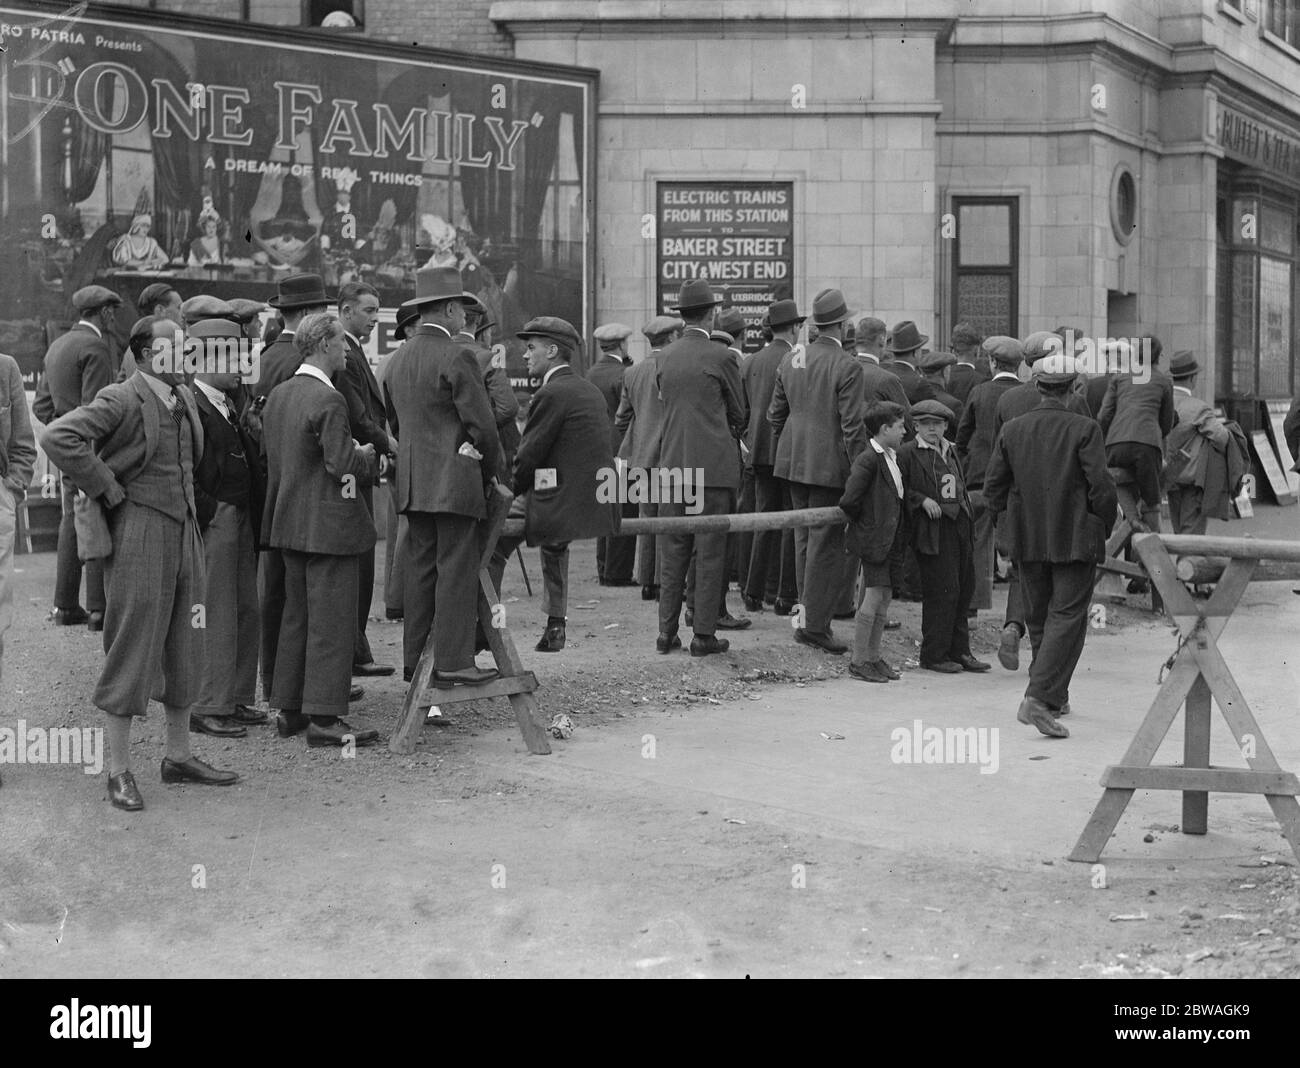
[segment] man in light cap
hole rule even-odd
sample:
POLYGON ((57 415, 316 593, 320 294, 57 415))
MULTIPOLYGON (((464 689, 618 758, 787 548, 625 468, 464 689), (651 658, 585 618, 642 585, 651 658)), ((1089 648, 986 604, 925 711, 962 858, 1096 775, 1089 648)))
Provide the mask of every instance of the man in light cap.
POLYGON ((958 323, 953 329, 951 337, 951 350, 957 360, 948 373, 947 390, 964 405, 972 389, 979 384, 990 380, 989 366, 982 353, 982 335, 968 323, 958 323))
POLYGON ((543 608, 548 620, 535 651, 556 652, 564 649, 570 541, 578 539, 607 537, 617 530, 619 510, 618 496, 607 492, 617 485, 612 448, 608 447, 606 403, 598 387, 574 373, 569 363, 583 348, 577 329, 561 318, 544 316, 531 319, 516 336, 525 341, 530 376, 541 379, 542 385, 533 396, 514 465, 512 514, 524 516, 525 534, 500 539, 491 563, 492 583, 499 593, 506 562, 521 540, 540 547, 544 585, 543 608))
POLYGON ((992 607, 992 588, 994 569, 994 518, 986 506, 983 491, 986 470, 995 438, 995 424, 998 402, 1004 394, 1020 385, 1017 371, 1023 362, 1023 347, 1017 339, 1006 336, 993 336, 984 340, 980 350, 994 372, 990 380, 976 383, 969 393, 960 418, 955 440, 974 510, 974 552, 975 588, 972 607, 986 610, 992 607))
MULTIPOLYGON (((1042 399, 1042 394, 1037 390, 1033 380, 1007 390, 999 400, 994 421, 994 438, 1006 422, 1037 407, 1042 399)), ((1023 340, 1023 360, 1032 372, 1038 361, 1049 355, 1062 353, 1060 338, 1055 333, 1047 331, 1040 331, 1031 334, 1023 340)), ((1063 399, 1068 410, 1080 415, 1091 416, 1086 401, 1072 388, 1063 399)))
MULTIPOLYGON (((45 355, 43 372, 34 398, 33 413, 45 425, 83 405, 89 404, 99 391, 114 381, 115 367, 107 337, 121 300, 116 293, 102 286, 92 285, 75 291, 71 302, 81 318, 69 331, 52 342, 45 355)), ((78 556, 74 516, 74 503, 78 487, 65 473, 61 479, 62 511, 58 540, 53 620, 58 626, 86 623, 91 631, 102 631, 105 606, 102 563, 98 560, 86 562, 86 610, 80 606, 82 563, 78 556)))
POLYGON ((186 321, 183 314, 183 302, 179 293, 167 283, 155 282, 145 287, 137 300, 137 307, 142 317, 147 316, 170 319, 180 326, 184 326, 186 321))
MULTIPOLYGON (((684 326, 683 320, 660 314, 641 329, 649 344, 649 354, 624 373, 619 405, 615 417, 615 430, 622 436, 617 456, 631 469, 648 472, 657 467, 662 429, 663 407, 657 383, 658 358, 662 349, 680 336, 684 326)), ((661 557, 656 553, 656 535, 641 535, 638 539, 637 580, 642 588, 642 600, 655 600, 659 597, 661 557)), ((659 503, 643 502, 638 505, 639 517, 648 518, 659 515, 659 503)))
POLYGON ((259 340, 261 334, 260 317, 267 309, 267 305, 263 302, 241 298, 237 298, 228 302, 232 312, 230 318, 241 326, 243 336, 253 341, 259 340))
MULTIPOLYGON (((587 372, 586 379, 597 387, 605 398, 610 428, 611 452, 617 454, 624 436, 615 423, 623 392, 624 377, 630 362, 627 351, 627 339, 632 333, 631 328, 621 323, 608 323, 597 328, 593 336, 602 353, 587 372)), ((596 548, 599 585, 619 587, 636 585, 633 575, 636 547, 635 535, 598 539, 596 548)), ((624 518, 636 517, 638 505, 625 503, 622 512, 624 518)))
POLYGON ((949 373, 956 363, 956 356, 948 352, 927 352, 918 359, 918 368, 926 382, 930 384, 935 392, 935 399, 946 406, 953 412, 954 420, 959 422, 962 412, 963 402, 947 390, 947 386, 949 373))
POLYGON ((1105 540, 1116 519, 1117 499, 1115 486, 1108 472, 1101 428, 1088 416, 1068 411, 1065 402, 1078 372, 1074 357, 1058 354, 1044 358, 1033 383, 1043 398, 1037 407, 1005 424, 996 440, 984 483, 988 509, 996 516, 1005 511, 1006 539, 1017 568, 1033 652, 1028 685, 1016 718, 1050 737, 1069 737, 1069 732, 1058 718, 1069 713, 1069 685, 1085 643, 1096 565, 1105 558, 1105 540))
POLYGON ((224 319, 233 321, 234 309, 231 304, 212 295, 200 294, 185 300, 180 306, 180 315, 183 322, 187 326, 201 321, 213 319, 224 319))

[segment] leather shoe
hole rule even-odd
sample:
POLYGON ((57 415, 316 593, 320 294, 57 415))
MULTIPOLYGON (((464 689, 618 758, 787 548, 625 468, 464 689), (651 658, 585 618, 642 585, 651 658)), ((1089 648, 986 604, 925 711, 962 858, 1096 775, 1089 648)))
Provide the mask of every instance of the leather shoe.
POLYGON ((997 656, 1001 665, 1005 669, 1009 671, 1016 671, 1019 667, 1019 647, 1021 636, 1018 628, 1013 624, 1007 624, 1002 629, 997 656))
POLYGON ((239 775, 235 772, 215 769, 197 757, 192 756, 186 760, 179 762, 164 758, 161 764, 161 778, 164 783, 179 783, 190 782, 203 785, 222 786, 229 785, 239 780, 239 775))
POLYGON ((345 746, 349 736, 356 746, 367 746, 375 744, 379 739, 378 731, 373 729, 356 729, 343 720, 338 718, 334 723, 326 725, 319 724, 313 720, 307 728, 307 746, 312 747, 334 746, 339 747, 345 746))
POLYGON ((773 608, 774 613, 779 616, 789 616, 793 609, 793 602, 783 600, 778 598, 774 603, 773 608))
POLYGON ((109 798, 115 807, 129 811, 136 811, 144 808, 144 803, 131 772, 127 771, 117 776, 109 776, 108 781, 109 798))
POLYGON ((682 648, 682 642, 680 636, 676 634, 669 635, 665 634, 659 634, 656 640, 656 651, 661 654, 667 654, 674 650, 682 648))
POLYGON ((55 625, 64 626, 80 625, 87 622, 89 617, 84 609, 79 607, 71 609, 55 608, 52 614, 51 618, 55 625))
POLYGON ((445 672, 434 669, 433 677, 435 682, 447 685, 480 685, 488 682, 498 677, 499 671, 495 668, 488 669, 472 666, 445 672))
POLYGON ((554 625, 546 628, 535 647, 535 651, 542 652, 559 652, 565 647, 566 637, 564 625, 554 625))
POLYGON ((870 666, 883 675, 890 681, 898 680, 902 677, 897 671, 882 658, 876 661, 870 663, 870 666))
POLYGON ((269 717, 267 712, 237 704, 234 712, 230 718, 233 722, 243 725, 259 725, 267 723, 269 717))
POLYGON ((359 685, 352 685, 350 689, 348 698, 349 702, 354 702, 362 699, 365 692, 363 688, 359 685))
POLYGON ((929 663, 923 662, 919 665, 924 669, 941 673, 955 674, 962 673, 964 669, 960 664, 950 661, 939 661, 941 662, 929 663))
POLYGON ((104 625, 104 613, 100 611, 93 611, 88 614, 87 623, 87 628, 89 632, 102 632, 104 625))
POLYGON ((727 652, 729 648, 729 642, 725 639, 720 639, 713 635, 695 636, 690 643, 690 656, 695 657, 701 657, 714 654, 727 652))
POLYGON ((969 672, 981 673, 991 670, 991 665, 977 659, 972 655, 967 654, 957 658, 957 663, 959 663, 963 670, 969 672))
POLYGON ((659 595, 659 585, 643 585, 641 591, 641 599, 644 601, 650 601, 657 600, 659 595))
POLYGON ((763 611, 763 602, 761 598, 754 598, 747 596, 743 596, 742 599, 745 609, 750 612, 758 613, 763 611))
POLYGON ((244 726, 233 722, 232 717, 195 714, 190 715, 189 728, 191 732, 226 738, 245 737, 247 732, 244 726))
POLYGON ((901 621, 893 619, 887 619, 883 629, 886 630, 896 630, 901 628, 901 621))
POLYGON ((1070 714, 1071 710, 1069 702, 1067 701, 1058 709, 1049 709, 1054 717, 1062 717, 1070 714))
POLYGON ((741 630, 749 628, 752 624, 752 620, 748 618, 733 617, 729 612, 727 614, 718 618, 715 625, 720 629, 731 630, 741 630))
POLYGON ((372 662, 365 664, 354 664, 352 668, 352 676, 377 677, 383 677, 393 675, 396 670, 390 665, 382 665, 372 662))
POLYGON ((890 681, 888 677, 879 671, 873 663, 858 664, 850 661, 848 671, 850 675, 863 681, 874 683, 885 683, 890 681))
POLYGON ((837 655, 845 653, 849 647, 829 633, 820 633, 807 630, 799 627, 795 632, 795 640, 799 643, 819 648, 828 653, 837 655))
POLYGON ((1069 737, 1069 730, 1052 716, 1050 709, 1040 700, 1027 695, 1022 701, 1018 711, 1017 718, 1020 723, 1034 726, 1043 734, 1049 737, 1065 738, 1069 737))
POLYGON ((282 710, 276 717, 277 731, 280 737, 287 738, 306 730, 310 722, 309 717, 296 710, 282 710))

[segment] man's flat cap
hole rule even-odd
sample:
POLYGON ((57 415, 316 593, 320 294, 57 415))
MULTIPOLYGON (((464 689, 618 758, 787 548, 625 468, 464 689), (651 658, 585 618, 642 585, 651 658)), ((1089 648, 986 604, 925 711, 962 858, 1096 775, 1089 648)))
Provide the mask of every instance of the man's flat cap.
POLYGON ((181 306, 181 314, 187 325, 208 319, 228 319, 232 321, 235 313, 231 304, 214 296, 201 294, 184 301, 181 306))
POLYGON ((1071 383, 1077 377, 1079 370, 1076 357, 1057 352, 1045 356, 1036 361, 1033 368, 1033 376, 1036 380, 1051 384, 1071 383))
POLYGON ((146 314, 155 304, 167 302, 168 294, 175 290, 171 285, 160 282, 156 282, 144 287, 137 301, 137 308, 146 314))
POLYGON ((1038 331, 1025 338, 1023 343, 1024 359, 1026 363, 1032 365, 1037 361, 1051 354, 1060 354, 1063 350, 1063 344, 1061 339, 1056 333, 1048 331, 1038 331))
POLYGON ((710 332, 710 340, 721 343, 725 346, 730 347, 735 344, 736 338, 729 332, 716 329, 710 332))
POLYGON ((237 298, 227 302, 232 310, 231 317, 237 323, 246 324, 252 321, 263 313, 268 308, 264 302, 241 298, 237 298))
POLYGON ((621 323, 614 322, 601 325, 594 330, 593 339, 602 346, 616 347, 633 334, 632 328, 621 323))
POLYGON ((570 323, 560 318, 548 316, 539 316, 528 321, 522 329, 515 335, 523 340, 532 337, 541 337, 572 350, 581 349, 582 341, 578 332, 570 323))
POLYGON ((952 409, 938 400, 926 399, 912 406, 910 410, 910 415, 914 421, 926 418, 935 418, 942 419, 947 422, 951 422, 954 418, 952 409))
POLYGON ((937 372, 956 363, 958 358, 954 354, 947 352, 928 352, 921 357, 918 364, 920 370, 927 373, 937 372))
POLYGON ((729 334, 735 341, 742 341, 746 331, 746 322, 740 311, 734 308, 727 308, 720 311, 715 318, 714 329, 729 334))
POLYGON ((661 315, 654 318, 642 328, 642 333, 648 338, 654 338, 684 328, 684 322, 679 318, 665 315, 661 315))
POLYGON ((106 305, 120 305, 122 301, 119 295, 104 286, 96 285, 90 285, 77 290, 72 297, 72 304, 78 312, 86 312, 95 310, 106 305))
POLYGON ((187 335, 192 338, 240 338, 242 334, 241 325, 230 319, 222 318, 203 319, 190 325, 187 330, 187 335))
POLYGON ((1014 368, 1024 361, 1025 355, 1024 347, 1018 339, 1003 335, 995 335, 984 339, 981 348, 982 354, 993 359, 1000 366, 1014 368))

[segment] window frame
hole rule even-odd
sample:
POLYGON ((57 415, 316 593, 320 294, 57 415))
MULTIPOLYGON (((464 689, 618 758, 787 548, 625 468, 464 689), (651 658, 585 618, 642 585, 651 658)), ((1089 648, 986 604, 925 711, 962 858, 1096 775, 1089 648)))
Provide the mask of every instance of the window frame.
POLYGON ((951 194, 950 205, 956 228, 950 252, 949 330, 956 324, 963 321, 959 306, 961 278, 969 276, 1004 276, 1008 278, 1010 298, 1006 334, 1019 337, 1020 296, 1020 195, 951 194), (962 266, 961 259, 962 208, 979 206, 1000 206, 1009 208, 1008 229, 1009 265, 962 266))

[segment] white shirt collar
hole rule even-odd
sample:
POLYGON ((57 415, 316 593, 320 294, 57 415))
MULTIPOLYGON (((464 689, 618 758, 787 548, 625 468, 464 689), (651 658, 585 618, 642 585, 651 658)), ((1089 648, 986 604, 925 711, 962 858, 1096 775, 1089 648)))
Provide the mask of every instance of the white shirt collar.
POLYGON ((923 449, 928 449, 932 451, 939 451, 945 462, 952 447, 946 438, 942 438, 939 447, 931 446, 922 438, 918 434, 916 438, 917 447, 923 449))
POLYGON ((232 410, 227 396, 221 390, 197 378, 195 382, 198 387, 214 406, 230 419, 232 410))
POLYGON ((1019 377, 1014 372, 1004 371, 999 371, 993 376, 992 380, 996 380, 1002 378, 1008 378, 1013 380, 1019 382, 1019 377))
POLYGON ((80 325, 88 327, 94 331, 98 337, 103 338, 103 333, 99 326, 84 319, 80 319, 77 325, 80 325))
POLYGON ((165 405, 169 411, 173 410, 177 402, 173 387, 151 375, 141 373, 146 383, 155 394, 165 405))
POLYGON ((864 352, 860 352, 856 355, 861 359, 869 360, 879 366, 879 358, 875 354, 864 352))
POLYGON ((897 464, 895 451, 880 444, 874 438, 868 439, 876 452, 884 457, 894 483, 897 494, 900 499, 904 496, 904 491, 901 472, 897 464))
POLYGON ((562 368, 570 365, 561 363, 553 367, 545 373, 542 380, 542 384, 545 385, 556 372, 562 368))
POLYGON ((1189 396, 1194 396, 1191 390, 1185 387, 1178 385, 1174 385, 1173 388, 1174 391, 1183 393, 1189 396))
POLYGON ((830 342, 842 348, 842 343, 837 339, 823 334, 818 336, 817 342, 823 341, 830 342))
POLYGON ((694 332, 706 337, 706 338, 710 336, 708 331, 698 327, 690 326, 683 329, 683 334, 694 332))
POLYGON ((453 336, 449 330, 440 324, 434 323, 428 323, 420 322, 417 327, 422 327, 427 326, 440 331, 450 338, 453 336))
POLYGON ((345 336, 355 345, 359 348, 362 347, 359 339, 349 331, 344 330, 345 336))
POLYGON ((967 366, 976 369, 975 365, 972 362, 964 360, 958 360, 956 363, 957 366, 967 366))
POLYGON ((302 375, 310 376, 316 378, 324 383, 332 389, 335 388, 329 377, 319 367, 303 362, 295 372, 295 376, 302 375))

